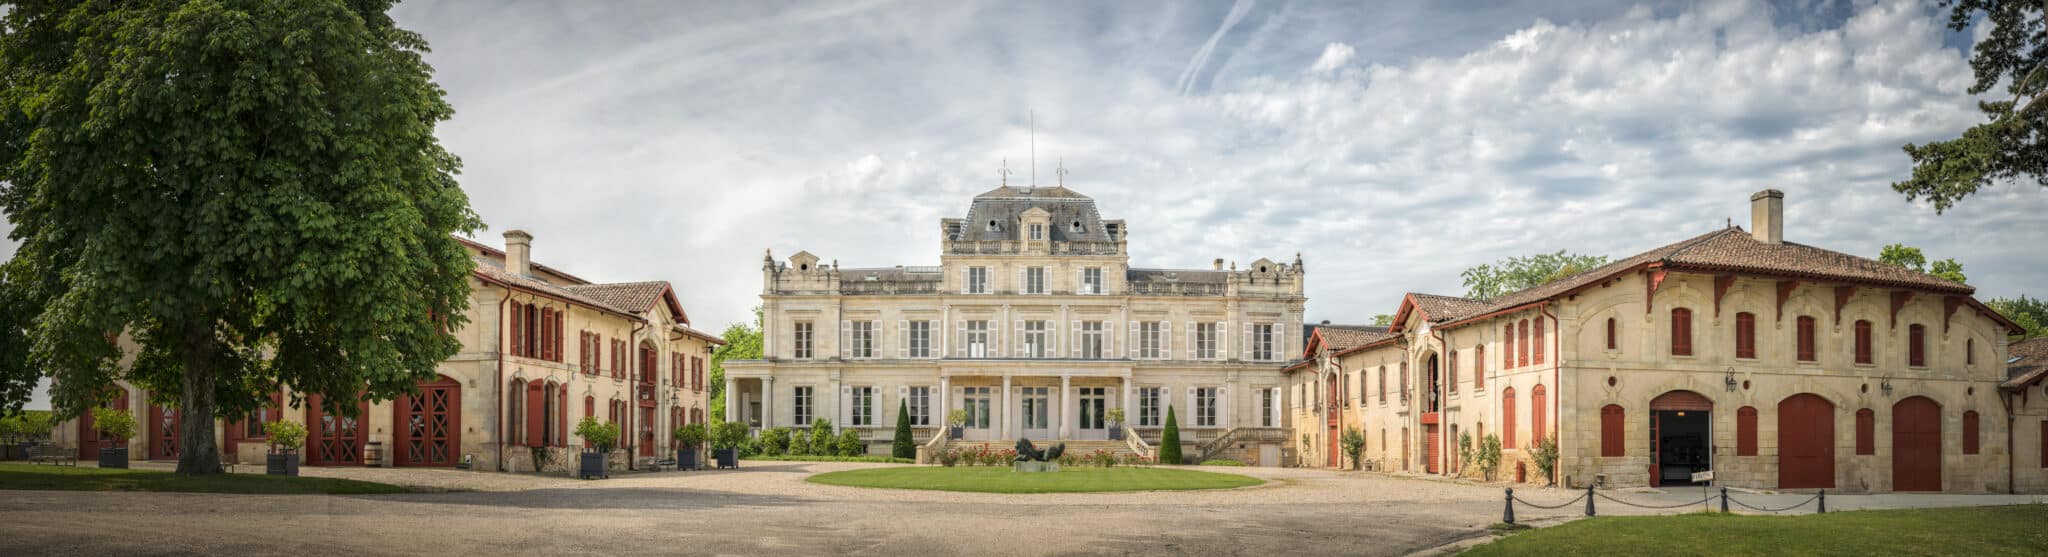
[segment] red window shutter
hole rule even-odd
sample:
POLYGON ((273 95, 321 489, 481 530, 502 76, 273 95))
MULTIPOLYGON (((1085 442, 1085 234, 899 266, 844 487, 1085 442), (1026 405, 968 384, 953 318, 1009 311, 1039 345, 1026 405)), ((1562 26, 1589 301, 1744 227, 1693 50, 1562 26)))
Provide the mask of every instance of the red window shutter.
POLYGON ((1475 388, 1484 388, 1486 375, 1484 345, 1475 348, 1474 380, 1475 388))
POLYGON ((1736 350, 1738 358, 1751 359, 1756 358, 1755 334, 1755 317, 1752 313, 1743 312, 1737 314, 1736 327, 1736 350))
POLYGON ((1979 454, 1980 447, 1979 430, 1979 415, 1975 410, 1964 412, 1963 421, 1963 454, 1970 455, 1979 454))
POLYGON ((1873 364, 1873 358, 1871 322, 1865 320, 1860 320, 1855 323, 1855 362, 1859 364, 1873 364))
POLYGON ((1606 320, 1606 349, 1611 350, 1616 350, 1618 346, 1618 341, 1616 337, 1617 322, 1613 317, 1606 320))
POLYGON ((1857 455, 1874 455, 1874 438, 1875 420, 1873 411, 1866 408, 1857 411, 1856 415, 1855 450, 1857 455))
POLYGON ((1533 358, 1533 364, 1541 365, 1545 363, 1545 348, 1546 344, 1545 324, 1542 318, 1538 317, 1534 323, 1534 341, 1532 346, 1533 358))
POLYGON ((523 355, 524 337, 524 314, 523 305, 515 302, 510 307, 510 320, 509 335, 511 342, 511 355, 523 355))
POLYGON ((1601 409, 1601 457, 1620 457, 1625 456, 1624 411, 1621 406, 1609 404, 1601 409))
POLYGON ((538 354, 541 359, 546 360, 552 358, 552 342, 551 337, 554 324, 554 313, 552 308, 544 308, 541 310, 540 339, 538 354))
POLYGON ((1809 316, 1800 316, 1797 320, 1797 357, 1799 361, 1811 362, 1816 360, 1816 326, 1815 319, 1809 316))
POLYGON ((1532 423, 1532 443, 1539 443, 1547 438, 1547 399, 1545 387, 1539 384, 1533 387, 1531 401, 1532 423))
POLYGON ((1683 308, 1676 308, 1671 311, 1671 333, 1672 337, 1671 344, 1671 353, 1676 356, 1693 356, 1691 326, 1691 314, 1689 309, 1683 308))
POLYGON ((1925 329, 1923 325, 1915 324, 1909 326, 1909 366, 1925 366, 1925 329))
POLYGON ((1514 361, 1515 347, 1515 325, 1511 322, 1504 326, 1503 337, 1504 348, 1503 355, 1503 370, 1515 367, 1514 361))
POLYGON ((1513 388, 1509 386, 1502 394, 1503 427, 1502 432, 1503 444, 1504 448, 1518 448, 1515 433, 1517 429, 1516 425, 1515 392, 1513 388))
POLYGON ((527 405, 525 419, 525 446, 542 446, 542 439, 545 426, 545 385, 536 380, 527 384, 527 405))
POLYGON ((1517 364, 1520 366, 1526 366, 1530 364, 1529 322, 1526 318, 1519 322, 1517 329, 1517 339, 1519 348, 1517 352, 1517 364))
POLYGON ((2045 469, 2048 469, 2048 420, 2042 420, 2039 430, 2041 440, 2038 445, 2040 448, 2040 466, 2045 469))
POLYGON ((567 405, 568 389, 567 384, 562 384, 557 391, 556 415, 557 421, 556 428, 557 432, 555 438, 557 446, 566 446, 568 428, 567 423, 568 409, 567 405))
POLYGON ((1757 411, 1754 407, 1744 406, 1738 410, 1737 439, 1738 448, 1737 456, 1757 456, 1757 411))

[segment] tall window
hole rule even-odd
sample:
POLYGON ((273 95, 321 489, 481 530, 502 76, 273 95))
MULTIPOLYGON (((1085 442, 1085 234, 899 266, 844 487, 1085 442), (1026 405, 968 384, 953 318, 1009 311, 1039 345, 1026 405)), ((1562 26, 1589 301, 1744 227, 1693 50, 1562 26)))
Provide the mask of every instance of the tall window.
POLYGON ((1514 360, 1515 348, 1515 326, 1513 322, 1509 322, 1504 326, 1502 335, 1504 346, 1502 354, 1503 358, 1503 369, 1505 370, 1517 367, 1514 360))
POLYGON ((1458 391, 1459 378, 1458 365, 1458 352, 1454 350, 1449 353, 1447 360, 1448 393, 1456 394, 1458 391))
POLYGON ((794 359, 810 359, 814 357, 814 324, 809 321, 799 321, 794 324, 793 338, 794 344, 794 359))
POLYGON ((808 386, 796 386, 793 392, 793 410, 794 424, 800 426, 812 423, 814 416, 814 387, 808 386))
POLYGON ((1275 388, 1261 390, 1261 427, 1277 427, 1276 418, 1278 413, 1280 390, 1275 388))
POLYGON ((1196 389, 1196 408, 1197 412, 1196 427, 1216 427, 1218 422, 1217 389, 1213 387, 1202 387, 1196 389))
POLYGON ((910 415, 909 420, 913 426, 922 427, 931 426, 930 405, 931 386, 917 386, 908 388, 907 410, 910 415))
POLYGON ((1101 294, 1103 291, 1103 280, 1102 269, 1098 267, 1089 267, 1081 269, 1081 278, 1080 293, 1085 294, 1101 294))
POLYGON ((1516 353, 1517 366, 1526 366, 1530 364, 1531 347, 1530 340, 1530 327, 1529 320, 1525 319, 1519 321, 1516 332, 1518 349, 1516 353))
POLYGON ((1046 358, 1048 335, 1048 321, 1038 321, 1025 321, 1022 334, 1023 340, 1021 347, 1025 357, 1034 358, 1046 358))
POLYGON ((1218 323, 1196 323, 1194 332, 1195 336, 1194 358, 1203 360, 1216 359, 1218 351, 1218 323))
POLYGON ((1926 365, 1925 354, 1926 350, 1925 327, 1920 324, 1913 324, 1909 326, 1908 366, 1919 367, 1926 365))
POLYGON ((1872 325, 1868 320, 1857 320, 1854 326, 1854 350, 1855 364, 1873 364, 1872 325))
POLYGON ((851 415, 850 419, 853 426, 871 426, 875 424, 874 411, 874 392, 873 387, 867 386, 851 387, 850 395, 851 415))
POLYGON ((1029 240, 1044 240, 1044 224, 1034 223, 1029 225, 1029 240))
POLYGON ((1545 321, 1539 316, 1534 320, 1533 327, 1533 341, 1531 346, 1532 356, 1532 362, 1537 365, 1541 365, 1545 363, 1545 348, 1548 343, 1546 341, 1545 321))
POLYGON ((1253 324, 1252 359, 1262 361, 1274 360, 1275 350, 1275 324, 1270 324, 1253 324))
POLYGON ((1104 322, 1098 321, 1087 321, 1081 323, 1080 339, 1081 343, 1081 357, 1088 359, 1100 359, 1104 357, 1104 322))
POLYGON ((1979 423, 1980 419, 1978 412, 1970 410, 1963 414, 1963 454, 1970 455, 1980 454, 1980 447, 1979 423))
POLYGON ((1144 322, 1139 325, 1140 332, 1139 337, 1140 350, 1139 357, 1146 359, 1156 359, 1161 358, 1164 337, 1163 330, 1163 322, 1144 322))
POLYGON ((968 358, 988 358, 989 344, 989 322, 985 320, 966 321, 965 332, 968 358))
POLYGON ((1517 420, 1515 398, 1515 391, 1511 386, 1503 390, 1501 402, 1502 406, 1503 426, 1501 433, 1504 448, 1518 448, 1516 442, 1517 420))
POLYGON ((1975 361, 1974 338, 1968 338, 1966 342, 1965 352, 1966 356, 1966 365, 1974 365, 1975 361))
POLYGON ((1748 359, 1756 359, 1755 326, 1755 317, 1752 313, 1742 312, 1736 315, 1735 347, 1737 358, 1748 359))
POLYGON ((968 268, 968 284, 966 285, 968 294, 985 294, 990 292, 989 287, 989 268, 978 266, 968 268))
POLYGON ((1817 360, 1816 320, 1810 316, 1799 316, 1796 321, 1796 328, 1797 360, 1805 362, 1812 362, 1817 360))
POLYGON ((928 358, 931 354, 931 330, 932 322, 927 320, 917 320, 908 322, 908 331, 909 355, 913 358, 928 358))
POLYGON ((1686 308, 1676 308, 1671 311, 1671 354, 1675 356, 1692 356, 1692 318, 1691 311, 1686 308))
POLYGON ((1025 273, 1025 293, 1030 294, 1042 294, 1046 293, 1045 275, 1045 267, 1028 267, 1025 273))
POLYGON ((1485 347, 1483 344, 1474 347, 1474 361, 1473 380, 1476 392, 1485 387, 1486 369, 1485 347))
POLYGON ((1406 361, 1402 361, 1399 365, 1398 371, 1399 397, 1405 404, 1411 397, 1410 393, 1411 391, 1408 365, 1406 361))
POLYGON ((1874 413, 1871 409, 1866 408, 1856 411, 1855 434, 1855 455, 1874 455, 1875 422, 1874 413))
POLYGON ((1138 395, 1139 401, 1138 425, 1142 427, 1157 427, 1161 425, 1161 387, 1140 387, 1138 395))
POLYGON ((1532 443, 1539 443, 1548 438, 1547 433, 1547 393, 1544 385, 1538 384, 1531 391, 1532 434, 1532 443))
POLYGON ((1387 378, 1387 367, 1383 365, 1378 368, 1378 382, 1379 402, 1384 405, 1388 400, 1387 378))
POLYGON ((1616 319, 1611 317, 1606 320, 1605 339, 1605 345, 1607 350, 1618 350, 1617 327, 1617 323, 1616 319))
POLYGON ((851 341, 849 348, 850 355, 854 358, 874 358, 875 333, 873 321, 854 321, 850 323, 851 328, 849 334, 851 341))

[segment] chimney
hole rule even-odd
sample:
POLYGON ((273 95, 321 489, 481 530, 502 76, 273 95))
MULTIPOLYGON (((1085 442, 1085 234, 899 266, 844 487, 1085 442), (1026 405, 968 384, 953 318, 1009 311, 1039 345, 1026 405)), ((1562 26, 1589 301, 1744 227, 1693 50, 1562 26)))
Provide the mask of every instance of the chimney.
POLYGON ((1758 241, 1769 244, 1782 244, 1784 219, 1783 214, 1783 192, 1773 189, 1768 189, 1752 194, 1752 236, 1758 241))
POLYGON ((530 256, 532 236, 523 230, 514 229, 505 232, 505 266, 508 271, 518 276, 526 276, 531 274, 530 256))
POLYGON ((1220 271, 1223 270, 1224 259, 1218 258, 1213 260, 1213 266, 1214 270, 1220 271))

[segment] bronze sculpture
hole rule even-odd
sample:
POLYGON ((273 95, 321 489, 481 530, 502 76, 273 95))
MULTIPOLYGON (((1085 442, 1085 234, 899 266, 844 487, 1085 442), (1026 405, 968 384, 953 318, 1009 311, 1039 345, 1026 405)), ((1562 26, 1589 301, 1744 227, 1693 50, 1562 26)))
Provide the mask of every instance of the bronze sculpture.
POLYGON ((1016 446, 1016 462, 1052 462, 1057 460, 1064 452, 1065 447, 1064 443, 1056 444, 1041 453, 1028 438, 1020 438, 1016 446))

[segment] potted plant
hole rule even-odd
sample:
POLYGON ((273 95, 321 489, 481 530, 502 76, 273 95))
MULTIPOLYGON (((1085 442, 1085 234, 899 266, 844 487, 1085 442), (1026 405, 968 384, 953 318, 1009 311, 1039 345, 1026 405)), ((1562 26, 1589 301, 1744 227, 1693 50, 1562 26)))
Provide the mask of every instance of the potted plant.
POLYGON ((585 416, 578 424, 574 432, 587 443, 589 448, 581 453, 578 470, 578 477, 583 479, 596 478, 608 478, 608 455, 613 449, 620 435, 620 427, 614 423, 601 422, 594 417, 585 416))
POLYGON ((1110 440, 1120 441, 1125 439, 1123 423, 1125 418, 1125 414, 1122 408, 1110 408, 1105 413, 1105 418, 1109 422, 1110 426, 1108 433, 1110 440))
POLYGON ((287 475, 296 476, 299 472, 300 456, 297 451, 302 447, 307 435, 307 429, 300 422, 285 420, 276 420, 264 424, 264 429, 269 437, 271 451, 266 457, 266 475, 287 475))
POLYGON ((92 410, 95 426, 102 434, 101 439, 106 443, 99 451, 99 467, 104 468, 128 468, 129 458, 126 446, 114 447, 117 440, 124 441, 134 436, 137 425, 133 415, 125 409, 114 409, 99 407, 92 410))
POLYGON ((707 439, 708 433, 704 423, 693 423, 677 428, 674 433, 674 438, 678 442, 677 457, 677 467, 681 470, 696 470, 700 461, 699 454, 699 448, 707 439))
POLYGON ((747 426, 739 422, 724 422, 718 424, 712 434, 713 451, 718 469, 737 469, 738 448, 747 438, 747 426))
POLYGON ((956 440, 964 438, 964 427, 969 415, 966 409, 953 409, 947 414, 948 424, 948 438, 956 440))

